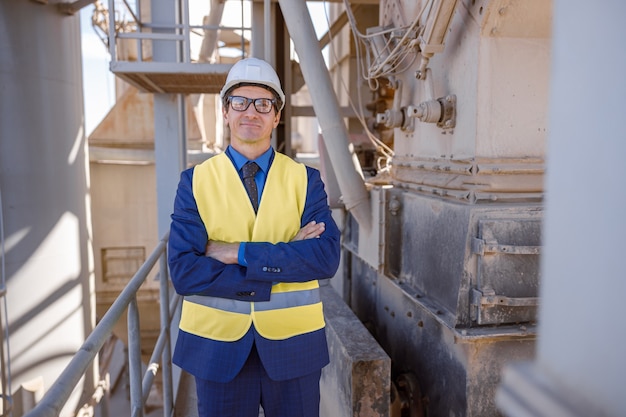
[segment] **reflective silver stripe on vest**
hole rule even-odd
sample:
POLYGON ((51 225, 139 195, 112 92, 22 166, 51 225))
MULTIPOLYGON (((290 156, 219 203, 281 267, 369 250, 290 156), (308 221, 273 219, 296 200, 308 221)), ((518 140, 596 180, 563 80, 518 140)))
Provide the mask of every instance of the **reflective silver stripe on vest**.
POLYGON ((197 304, 221 310, 243 314, 251 314, 251 303, 237 300, 233 300, 221 298, 196 295, 185 296, 185 300, 197 304))
MULTIPOLYGON (((276 293, 271 294, 271 300, 266 302, 255 302, 255 311, 263 311, 274 310, 314 304, 321 302, 319 288, 316 289, 276 293)), ((221 310, 243 314, 251 314, 251 302, 232 300, 221 298, 195 295, 185 296, 185 300, 197 304, 221 310)))
POLYGON ((267 302, 255 302, 255 311, 262 311, 275 310, 308 305, 315 304, 321 301, 319 288, 316 289, 276 293, 271 294, 271 299, 267 302))

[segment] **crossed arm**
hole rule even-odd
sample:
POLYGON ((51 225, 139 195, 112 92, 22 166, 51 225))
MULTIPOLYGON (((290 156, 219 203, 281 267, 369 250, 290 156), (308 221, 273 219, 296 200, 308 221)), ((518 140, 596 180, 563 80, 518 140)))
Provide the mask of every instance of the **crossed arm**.
MULTIPOLYGON (((238 254, 240 243, 227 243, 213 240, 209 240, 206 247, 205 255, 215 259, 225 264, 238 264, 238 254)), ((291 242, 315 238, 317 238, 325 231, 325 223, 322 222, 318 223, 314 221, 311 221, 299 230, 295 237, 289 242, 291 242)))
POLYGON ((243 291, 256 294, 247 301, 264 301, 269 299, 272 284, 276 282, 301 282, 332 277, 338 268, 340 253, 340 233, 333 219, 327 203, 327 197, 318 171, 312 169, 309 173, 309 185, 301 229, 290 242, 274 244, 266 242, 246 242, 245 255, 248 266, 238 265, 239 243, 228 243, 208 240, 207 232, 199 216, 191 188, 192 171, 182 173, 174 206, 168 250, 168 258, 172 282, 177 292, 182 295, 199 294, 240 300, 238 293, 243 291))

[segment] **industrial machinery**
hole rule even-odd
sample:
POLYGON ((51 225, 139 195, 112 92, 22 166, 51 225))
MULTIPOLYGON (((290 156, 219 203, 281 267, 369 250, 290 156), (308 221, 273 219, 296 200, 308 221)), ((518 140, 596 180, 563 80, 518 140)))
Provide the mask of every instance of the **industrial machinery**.
MULTIPOLYGON (((109 137, 98 129, 91 139, 92 163, 153 166, 155 171, 141 171, 157 188, 144 199, 157 205, 147 228, 153 235, 111 250, 113 254, 133 253, 135 266, 145 251, 144 244, 166 233, 179 171, 224 149, 228 142, 216 96, 232 63, 244 55, 265 58, 277 68, 287 96, 283 118, 273 139, 276 149, 321 169, 333 210, 343 232, 341 268, 329 284, 390 359, 389 386, 383 388, 384 405, 351 411, 353 416, 410 417, 488 417, 501 415, 495 400, 504 369, 511 364, 536 357, 545 223, 545 186, 553 32, 553 2, 541 0, 347 0, 322 3, 324 26, 319 37, 304 0, 207 1, 201 14, 194 13, 193 0, 176 2, 138 1, 134 5, 113 0, 95 6, 93 24, 102 37, 125 100, 133 94, 151 94, 133 102, 153 128, 142 144, 109 137)), ((0 88, 18 98, 18 105, 2 100, 1 146, 3 227, 3 284, 6 239, 8 293, 20 293, 21 300, 34 277, 21 267, 28 264, 37 276, 57 253, 74 266, 55 264, 56 277, 44 294, 7 313, 19 355, 12 359, 22 382, 40 374, 55 375, 61 365, 36 353, 49 348, 23 331, 28 321, 42 320, 45 303, 55 304, 70 296, 76 311, 58 307, 57 315, 74 319, 54 328, 67 333, 79 322, 86 334, 93 325, 93 282, 107 286, 101 270, 105 251, 90 251, 103 245, 97 231, 92 242, 90 227, 100 221, 98 207, 88 207, 89 175, 85 175, 89 151, 78 114, 82 116, 78 64, 75 13, 90 2, 59 3, 24 0, 4 0, 0 9, 0 31, 25 40, 24 26, 36 23, 32 51, 65 51, 44 70, 45 56, 17 56, 15 63, 36 72, 12 76, 29 87, 33 77, 41 81, 41 91, 10 89, 1 69, 11 67, 10 42, 0 40, 0 88), (43 217, 30 236, 32 201, 18 190, 34 187, 38 199, 49 193, 54 166, 62 166, 60 196, 45 208, 59 217, 43 217), (8 133, 37 144, 39 150, 51 145, 38 139, 52 135, 62 146, 34 156, 26 145, 6 140, 8 133), (9 153, 34 157, 36 175, 24 175, 22 158, 5 157, 9 153), (37 124, 25 124, 11 109, 28 108, 37 124), (64 112, 52 105, 62 96, 64 112), (35 254, 41 240, 45 257, 35 254), (67 249, 68 236, 75 253, 67 249)), ((134 174, 121 189, 146 190, 134 174)), ((90 169, 97 186, 103 167, 90 169)), ((78 342, 72 339, 58 351, 72 350, 78 342)), ((109 119, 107 127, 124 125, 109 119)), ((111 113, 123 118, 130 116, 120 111, 111 113)))

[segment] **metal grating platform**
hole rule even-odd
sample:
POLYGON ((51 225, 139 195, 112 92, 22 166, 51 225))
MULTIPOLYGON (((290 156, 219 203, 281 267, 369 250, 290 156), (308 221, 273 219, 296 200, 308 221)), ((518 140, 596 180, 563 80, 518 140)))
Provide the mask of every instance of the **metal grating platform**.
POLYGON ((185 63, 143 62, 130 62, 117 61, 111 62, 110 69, 114 74, 143 92, 151 93, 192 94, 206 93, 217 94, 225 83, 226 77, 233 64, 185 63))

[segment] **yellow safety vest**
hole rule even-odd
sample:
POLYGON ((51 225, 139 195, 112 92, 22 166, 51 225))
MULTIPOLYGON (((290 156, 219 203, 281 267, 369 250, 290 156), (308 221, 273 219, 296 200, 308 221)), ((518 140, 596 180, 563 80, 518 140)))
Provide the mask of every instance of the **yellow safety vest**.
MULTIPOLYGON (((277 152, 267 176, 257 215, 255 213, 236 169, 226 154, 217 155, 194 168, 192 188, 199 212, 210 239, 227 242, 264 242, 277 243, 290 241, 299 231, 306 198, 307 184, 306 167, 277 152)), ((251 302, 195 295, 184 298, 179 329, 202 337, 220 341, 235 341, 244 336, 252 324, 262 337, 274 340, 280 340, 321 329, 325 326, 317 280, 300 283, 280 283, 273 285, 269 302, 251 302)))

